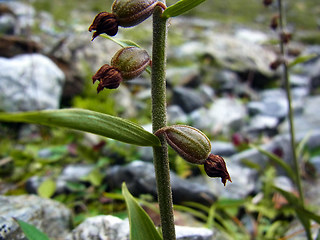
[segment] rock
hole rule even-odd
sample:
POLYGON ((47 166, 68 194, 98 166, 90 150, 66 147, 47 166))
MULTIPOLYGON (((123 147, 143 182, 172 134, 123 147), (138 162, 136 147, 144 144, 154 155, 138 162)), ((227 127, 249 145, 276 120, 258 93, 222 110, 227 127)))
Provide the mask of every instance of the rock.
POLYGON ((279 123, 279 120, 275 117, 270 116, 262 115, 259 114, 251 118, 250 117, 249 124, 245 129, 245 131, 252 133, 259 133, 264 132, 268 134, 269 135, 274 135, 277 131, 277 127, 279 123))
POLYGON ((221 133, 228 134, 232 131, 236 131, 240 129, 244 125, 244 121, 246 117, 246 109, 244 105, 239 101, 235 99, 231 98, 219 98, 214 101, 209 108, 210 109, 201 108, 194 111, 190 114, 191 125, 201 130, 205 130, 212 133, 221 133))
POLYGON ((66 240, 81 240, 96 239, 125 240, 129 240, 129 224, 128 219, 124 221, 117 217, 109 215, 102 215, 88 218, 73 230, 66 238, 66 240))
POLYGON ((212 240, 213 235, 213 231, 209 229, 205 228, 199 228, 183 226, 175 226, 176 234, 176 239, 179 240, 212 240))
POLYGON ((200 108, 200 107, 204 106, 205 102, 205 99, 203 98, 203 94, 202 94, 195 90, 190 88, 180 87, 176 87, 173 89, 173 93, 172 104, 174 104, 179 106, 185 111, 183 112, 189 113, 196 109, 200 108))
POLYGON ((199 71, 197 65, 190 65, 192 66, 184 67, 172 67, 168 68, 166 72, 166 76, 167 84, 172 87, 181 86, 192 88, 194 88, 198 87, 201 83, 201 79, 199 71))
POLYGON ((242 165, 235 162, 234 163, 231 157, 230 159, 225 159, 228 171, 231 177, 232 183, 228 183, 224 187, 222 183, 216 179, 211 179, 209 186, 212 190, 216 196, 219 196, 219 198, 223 198, 240 199, 244 198, 255 191, 257 186, 256 187, 258 177, 258 173, 254 170, 250 168, 242 166, 242 165))
POLYGON ((8 112, 21 111, 28 111, 46 109, 55 109, 59 108, 60 98, 65 78, 63 72, 48 58, 39 54, 27 54, 23 55, 20 55, 10 59, 0 58, 0 110, 8 112))
POLYGON ((6 4, 0 3, 0 33, 3 34, 14 34, 15 28, 16 17, 14 13, 6 4))
POLYGON ((211 142, 212 148, 211 152, 216 155, 221 155, 219 156, 225 157, 230 156, 236 153, 237 151, 233 144, 231 142, 213 141, 211 142))
MULTIPOLYGON (((70 182, 76 183, 83 182, 83 178, 87 176, 94 168, 94 165, 90 164, 91 165, 81 164, 73 164, 65 167, 62 172, 55 181, 56 183, 56 192, 54 193, 64 193, 68 191, 68 188, 67 183, 70 182)), ((34 177, 29 178, 26 183, 26 189, 28 193, 36 194, 37 190, 41 183, 47 179, 46 177, 32 176, 34 177)))
MULTIPOLYGON (((137 196, 141 194, 150 194, 155 197, 157 196, 156 183, 154 169, 153 165, 154 164, 140 161, 136 161, 124 166, 114 166, 107 169, 105 181, 111 189, 117 188, 121 188, 121 183, 126 182, 128 188, 132 195, 137 196)), ((211 192, 209 188, 202 184, 194 183, 194 182, 179 178, 178 176, 173 173, 170 173, 173 197, 173 201, 178 204, 187 201, 196 202, 207 205, 215 201, 215 196, 211 192)))
POLYGON ((180 106, 176 105, 171 105, 167 107, 167 118, 169 123, 172 124, 180 123, 181 124, 186 124, 188 121, 187 115, 184 112, 180 106))
POLYGON ((248 42, 261 44, 269 40, 269 37, 263 32, 254 30, 245 28, 239 28, 241 29, 237 29, 235 33, 235 37, 237 38, 248 42))
MULTIPOLYGON (((122 220, 117 217, 109 215, 102 215, 93 217, 87 219, 74 229, 66 238, 66 240, 78 240, 99 239, 122 240, 129 240, 130 231, 128 219, 122 220)), ((213 235, 213 231, 205 228, 199 228, 183 226, 175 226, 177 240, 211 240, 213 235)))
MULTIPOLYGON (((294 117, 294 122, 295 130, 297 133, 302 132, 306 134, 307 134, 308 131, 312 131, 319 130, 320 128, 320 113, 319 108, 320 100, 320 96, 310 96, 305 99, 303 106, 303 110, 302 114, 296 115, 294 117)), ((284 133, 288 132, 289 127, 287 119, 280 127, 280 132, 284 133)))
POLYGON ((240 83, 238 75, 234 72, 227 70, 221 70, 223 71, 219 71, 214 77, 214 82, 215 80, 217 84, 217 88, 216 88, 219 93, 229 92, 233 93, 237 87, 240 83))
POLYGON ((319 176, 320 176, 320 156, 316 156, 314 157, 313 157, 310 159, 310 163, 313 165, 315 172, 316 175, 319 176))
POLYGON ((222 33, 206 34, 206 39, 200 42, 189 41, 181 46, 177 51, 177 57, 193 59, 196 56, 205 56, 207 55, 212 56, 215 62, 223 68, 237 72, 241 74, 243 79, 247 79, 250 74, 252 86, 260 88, 270 83, 270 79, 275 78, 275 73, 269 67, 269 63, 273 62, 276 58, 276 54, 270 50, 261 46, 261 45, 238 38, 231 34, 222 33))
POLYGON ((6 12, 5 16, 12 16, 15 18, 13 19, 7 19, 6 24, 9 28, 10 29, 9 33, 13 33, 16 35, 23 35, 23 34, 27 35, 30 29, 34 24, 34 20, 36 19, 36 12, 34 8, 32 6, 19 1, 7 1, 3 3, 1 3, 2 8, 6 8, 6 12))
POLYGON ((0 36, 0 56, 2 56, 8 58, 13 57, 20 54, 35 53, 36 53, 40 52, 41 48, 41 47, 37 42, 22 37, 16 36, 8 36, 4 35, 6 36, 0 36))
POLYGON ((27 240, 15 221, 12 218, 14 217, 29 223, 35 226, 40 230, 47 234, 52 239, 60 239, 66 236, 69 230, 71 221, 71 211, 61 204, 55 201, 38 197, 33 195, 22 195, 18 196, 0 196, 0 228, 2 225, 2 230, 0 234, 4 239, 17 240, 27 240))

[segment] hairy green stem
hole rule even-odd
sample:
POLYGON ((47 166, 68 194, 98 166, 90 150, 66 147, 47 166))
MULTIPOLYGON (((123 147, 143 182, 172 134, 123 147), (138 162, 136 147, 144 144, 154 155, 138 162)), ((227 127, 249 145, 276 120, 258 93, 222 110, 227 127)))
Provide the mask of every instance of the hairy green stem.
MULTIPOLYGON (((288 108, 289 112, 288 112, 291 143, 292 153, 295 173, 296 175, 296 182, 298 189, 300 197, 301 203, 304 204, 304 198, 301 180, 301 176, 300 171, 298 159, 296 151, 295 136, 294 124, 291 92, 289 76, 287 63, 288 62, 284 61, 283 66, 283 79, 285 84, 285 88, 287 96, 288 108)), ((279 22, 280 33, 284 33, 284 22, 283 24, 284 19, 282 7, 282 1, 278 0, 279 22)), ((281 39, 280 40, 280 48, 281 54, 283 59, 285 59, 285 45, 281 39)))
MULTIPOLYGON (((166 46, 167 24, 165 19, 161 18, 162 12, 162 8, 156 7, 153 16, 153 38, 152 61, 152 85, 151 89, 152 99, 152 116, 153 132, 154 132, 161 128, 166 126, 166 81, 165 77, 166 55, 166 46)), ((176 240, 175 233, 173 211, 172 195, 170 181, 170 173, 167 144, 164 139, 160 137, 161 145, 163 146, 153 148, 155 170, 158 194, 158 199, 160 211, 161 224, 163 239, 166 240, 176 240)))

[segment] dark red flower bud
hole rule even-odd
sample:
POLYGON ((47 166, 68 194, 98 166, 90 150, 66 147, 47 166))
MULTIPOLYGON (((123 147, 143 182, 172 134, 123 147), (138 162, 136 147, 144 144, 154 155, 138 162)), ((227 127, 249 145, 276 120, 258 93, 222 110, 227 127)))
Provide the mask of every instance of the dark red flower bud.
POLYGON ((275 30, 279 27, 278 26, 279 15, 276 15, 272 17, 270 24, 270 28, 274 30, 275 30))
POLYGON ((289 42, 292 38, 292 34, 287 32, 282 32, 280 35, 280 40, 285 44, 289 43, 289 42))
POLYGON ((269 65, 270 69, 275 70, 277 70, 279 66, 285 62, 284 59, 279 57, 280 58, 278 58, 269 65))
POLYGON ((119 50, 114 56, 111 61, 111 66, 107 64, 103 65, 96 73, 92 78, 94 84, 96 80, 100 81, 97 89, 98 93, 105 88, 112 89, 118 88, 120 84, 123 80, 129 80, 139 76, 147 67, 151 62, 150 58, 147 52, 143 49, 136 47, 127 47, 119 50))
POLYGON ((113 36, 117 34, 118 30, 118 22, 116 17, 114 14, 106 12, 102 12, 98 14, 93 21, 93 22, 89 28, 89 31, 96 31, 93 33, 92 40, 93 40, 98 36, 103 33, 105 33, 108 35, 113 36))
POLYGON ((272 4, 273 0, 263 0, 263 3, 266 7, 272 4))
POLYGON ((119 70, 107 64, 105 64, 100 68, 92 78, 94 84, 97 80, 100 81, 97 90, 98 93, 105 88, 112 89, 118 88, 120 84, 123 79, 119 70))
POLYGON ((217 155, 210 154, 206 161, 205 160, 204 167, 205 171, 209 177, 220 177, 221 179, 221 181, 224 185, 225 186, 227 180, 229 180, 231 183, 232 181, 228 172, 226 166, 224 159, 221 156, 217 155))

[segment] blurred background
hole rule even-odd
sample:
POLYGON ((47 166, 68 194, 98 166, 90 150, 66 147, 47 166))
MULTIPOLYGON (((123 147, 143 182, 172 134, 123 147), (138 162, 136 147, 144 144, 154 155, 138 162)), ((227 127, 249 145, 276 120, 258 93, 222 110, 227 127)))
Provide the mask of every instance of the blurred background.
MULTIPOLYGON (((167 86, 168 124, 184 124, 193 126, 206 133, 212 142, 212 153, 223 156, 233 182, 224 187, 220 180, 207 178, 202 167, 189 164, 169 149, 176 225, 193 227, 191 235, 201 239, 306 239, 303 227, 296 215, 296 204, 288 203, 285 193, 298 196, 295 180, 284 171, 283 164, 293 167, 288 126, 288 108, 281 67, 273 71, 269 65, 279 57, 279 32, 270 28, 271 19, 278 13, 277 1, 266 7, 262 0, 220 1, 208 0, 186 14, 168 20, 167 73, 167 86), (254 146, 259 146, 271 156, 254 146)), ((126 181, 130 191, 144 207, 157 226, 159 222, 151 148, 133 146, 90 134, 58 128, 0 122, 0 225, 11 226, 12 232, 19 230, 7 216, 23 215, 27 221, 46 231, 54 239, 64 239, 72 230, 89 232, 102 219, 87 221, 95 216, 104 215, 118 234, 110 239, 127 239, 126 207, 121 194, 121 182, 126 181), (37 214, 46 209, 45 215, 37 214)), ((91 41, 92 33, 87 31, 97 13, 111 10, 112 1, 89 0, 34 0, 8 1, 0 0, 0 111, 8 112, 66 108, 84 108, 126 118, 151 131, 150 75, 146 73, 135 79, 121 84, 118 89, 96 92, 97 83, 92 84, 91 76, 104 64, 108 64, 120 45, 101 36, 91 41)), ((320 5, 318 0, 283 0, 285 31, 292 34, 292 39, 286 46, 286 56, 291 66, 289 70, 292 93, 297 146, 306 204, 311 212, 320 215, 320 177, 320 71, 320 5)), ((152 39, 152 18, 133 28, 121 28, 115 38, 132 40, 151 53, 152 39)), ((312 235, 319 237, 319 223, 311 221, 312 235)), ((4 239, 21 239, 18 234, 4 239)), ((1 227, 0 236, 8 236, 1 227)), ((169 0, 167 6, 177 1, 169 0)), ((79 235, 77 239, 87 239, 79 235)))

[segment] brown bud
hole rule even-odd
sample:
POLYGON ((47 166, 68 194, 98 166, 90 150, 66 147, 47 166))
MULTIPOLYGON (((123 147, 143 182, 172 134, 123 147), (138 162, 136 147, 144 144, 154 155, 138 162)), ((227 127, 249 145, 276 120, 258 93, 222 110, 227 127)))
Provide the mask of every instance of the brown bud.
POLYGON ((285 62, 283 58, 278 58, 269 65, 270 69, 275 70, 277 70, 279 66, 285 62))
POLYGON ((226 164, 224 160, 221 156, 217 155, 210 154, 207 160, 205 161, 204 166, 205 171, 209 177, 220 177, 221 179, 221 181, 224 185, 225 186, 227 180, 229 180, 231 183, 232 181, 229 174, 227 170, 226 164))
POLYGON ((155 134, 155 135, 159 136, 163 135, 170 146, 183 158, 187 161, 194 164, 204 164, 211 151, 211 144, 209 140, 204 133, 195 128, 189 126, 181 125, 174 125, 159 129, 155 134))
POLYGON ((92 40, 93 40, 98 36, 103 33, 105 33, 108 35, 113 36, 117 34, 118 28, 118 22, 115 15, 111 13, 105 12, 101 12, 94 18, 93 22, 89 28, 89 31, 96 31, 93 33, 92 40))
POLYGON ((279 27, 278 26, 279 15, 274 15, 271 20, 270 24, 270 28, 274 30, 275 30, 279 27))
POLYGON ((292 34, 287 32, 282 32, 280 35, 280 40, 285 44, 289 43, 289 42, 292 38, 292 34))
POLYGON ((263 0, 263 3, 266 7, 272 4, 273 0, 263 0))
POLYGON ((114 56, 111 61, 111 65, 119 70, 124 80, 129 80, 139 76, 147 67, 147 66, 151 64, 150 56, 148 54, 146 50, 136 47, 127 47, 119 50, 114 56))
POLYGON ((118 87, 123 79, 119 70, 107 64, 105 64, 100 68, 92 78, 94 84, 97 80, 100 81, 100 82, 97 88, 97 91, 98 93, 105 88, 112 89, 118 88, 118 87))

